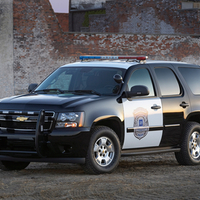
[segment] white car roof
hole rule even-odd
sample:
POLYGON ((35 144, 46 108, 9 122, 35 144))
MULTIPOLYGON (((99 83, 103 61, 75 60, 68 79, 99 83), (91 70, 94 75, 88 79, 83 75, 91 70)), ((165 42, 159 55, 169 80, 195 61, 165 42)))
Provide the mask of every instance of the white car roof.
MULTIPOLYGON (((116 61, 87 61, 77 62, 69 64, 62 66, 63 67, 109 67, 120 68, 127 69, 131 66, 140 64, 141 63, 134 61, 136 62, 129 62, 118 60, 114 60, 116 61)), ((176 63, 183 64, 188 64, 184 62, 170 61, 154 61, 148 60, 150 61, 146 61, 146 64, 160 64, 164 63, 169 64, 178 64, 176 63)))

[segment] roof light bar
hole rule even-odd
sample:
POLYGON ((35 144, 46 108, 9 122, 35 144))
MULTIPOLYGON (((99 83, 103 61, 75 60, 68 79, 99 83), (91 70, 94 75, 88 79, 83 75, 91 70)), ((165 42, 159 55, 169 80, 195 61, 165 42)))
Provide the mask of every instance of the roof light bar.
POLYGON ((95 59, 110 60, 114 60, 125 59, 129 60, 130 59, 142 61, 148 59, 148 56, 92 56, 89 55, 85 56, 80 56, 81 61, 82 60, 95 59))

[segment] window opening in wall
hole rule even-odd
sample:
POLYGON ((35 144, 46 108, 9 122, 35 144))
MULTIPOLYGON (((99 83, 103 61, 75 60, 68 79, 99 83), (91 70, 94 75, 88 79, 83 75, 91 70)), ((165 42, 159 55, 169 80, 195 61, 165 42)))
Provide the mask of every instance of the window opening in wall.
POLYGON ((188 2, 182 2, 182 9, 200 9, 200 2, 195 2, 192 1, 188 2))
POLYGON ((86 12, 84 17, 84 21, 82 25, 84 27, 89 27, 89 15, 102 14, 106 14, 106 10, 96 10, 92 11, 88 11, 86 12))

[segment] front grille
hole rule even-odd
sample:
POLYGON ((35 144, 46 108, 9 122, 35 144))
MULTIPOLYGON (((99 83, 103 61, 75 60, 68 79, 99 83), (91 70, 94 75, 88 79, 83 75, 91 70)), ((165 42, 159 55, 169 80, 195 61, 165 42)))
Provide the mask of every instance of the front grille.
MULTIPOLYGON (((10 111, 0 110, 0 130, 3 132, 14 133, 19 131, 22 132, 35 132, 36 130, 36 126, 38 118, 39 112, 40 111, 10 111)), ((44 131, 48 131, 51 129, 53 122, 54 116, 55 118, 55 113, 52 111, 45 111, 45 116, 44 131)))

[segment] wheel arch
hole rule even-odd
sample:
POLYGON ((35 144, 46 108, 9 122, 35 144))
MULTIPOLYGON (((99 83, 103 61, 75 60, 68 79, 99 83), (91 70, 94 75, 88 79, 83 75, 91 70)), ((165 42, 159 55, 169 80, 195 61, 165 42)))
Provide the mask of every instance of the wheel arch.
POLYGON ((92 129, 97 126, 105 126, 111 128, 117 135, 119 139, 121 146, 123 145, 124 139, 124 124, 118 117, 114 116, 103 116, 105 117, 100 117, 96 119, 95 120, 92 125, 91 129, 92 129))
POLYGON ((187 127, 188 122, 196 122, 200 124, 200 112, 193 112, 191 113, 190 113, 181 125, 181 132, 180 141, 181 143, 183 136, 184 138, 184 132, 186 125, 187 127))
POLYGON ((200 112, 193 112, 189 114, 186 119, 186 122, 196 122, 200 124, 200 112))

